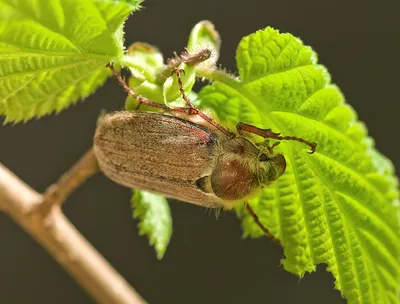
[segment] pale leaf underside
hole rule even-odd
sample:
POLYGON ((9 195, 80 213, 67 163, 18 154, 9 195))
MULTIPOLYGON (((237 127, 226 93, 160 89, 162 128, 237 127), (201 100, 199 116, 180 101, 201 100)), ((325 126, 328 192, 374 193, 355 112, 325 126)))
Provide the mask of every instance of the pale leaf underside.
POLYGON ((169 243, 172 233, 172 220, 168 203, 166 199, 162 196, 144 191, 134 190, 131 202, 133 210, 133 216, 139 219, 139 234, 148 236, 150 244, 153 245, 156 251, 158 259, 162 258, 169 243))

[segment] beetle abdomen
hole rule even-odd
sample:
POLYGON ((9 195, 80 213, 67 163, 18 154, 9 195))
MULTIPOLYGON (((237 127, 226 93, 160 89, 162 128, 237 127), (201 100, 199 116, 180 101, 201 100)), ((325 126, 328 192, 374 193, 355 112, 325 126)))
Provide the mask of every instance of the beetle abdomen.
POLYGON ((196 182, 199 178, 211 174, 216 149, 217 137, 207 129, 183 119, 163 114, 139 112, 117 112, 106 116, 102 118, 97 128, 94 140, 94 149, 100 168, 106 176, 118 183, 131 188, 136 188, 156 192, 171 197, 204 205, 204 202, 208 202, 210 206, 219 207, 220 199, 214 195, 206 193, 197 187, 196 182))

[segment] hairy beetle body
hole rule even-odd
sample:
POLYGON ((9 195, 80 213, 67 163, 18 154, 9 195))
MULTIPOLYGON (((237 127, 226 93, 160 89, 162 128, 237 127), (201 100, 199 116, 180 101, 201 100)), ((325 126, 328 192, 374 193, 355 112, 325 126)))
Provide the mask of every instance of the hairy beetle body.
POLYGON ((160 113, 130 112, 124 111, 106 115, 101 119, 97 128, 94 140, 94 149, 100 168, 104 174, 114 181, 124 186, 159 193, 168 197, 177 199, 208 207, 230 207, 237 203, 245 200, 264 186, 277 179, 285 171, 286 165, 284 157, 279 154, 273 154, 266 145, 257 146, 247 139, 239 136, 229 137, 219 132, 213 128, 194 123, 186 119, 160 113))

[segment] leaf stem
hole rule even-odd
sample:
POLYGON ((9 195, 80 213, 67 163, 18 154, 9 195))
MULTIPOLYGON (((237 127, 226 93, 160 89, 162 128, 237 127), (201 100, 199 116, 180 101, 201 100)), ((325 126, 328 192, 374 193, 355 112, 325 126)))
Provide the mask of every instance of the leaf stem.
POLYGON ((196 73, 198 77, 202 77, 209 80, 215 81, 219 81, 239 90, 241 84, 238 78, 234 76, 223 70, 219 69, 211 68, 197 67, 196 69, 196 73))

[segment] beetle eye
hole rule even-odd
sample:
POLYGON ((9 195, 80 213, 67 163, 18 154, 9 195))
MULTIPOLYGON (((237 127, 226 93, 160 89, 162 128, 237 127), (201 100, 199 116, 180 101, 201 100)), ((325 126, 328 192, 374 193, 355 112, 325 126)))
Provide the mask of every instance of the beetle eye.
POLYGON ((270 159, 266 154, 262 153, 259 157, 259 161, 261 161, 261 162, 270 160, 270 159))

